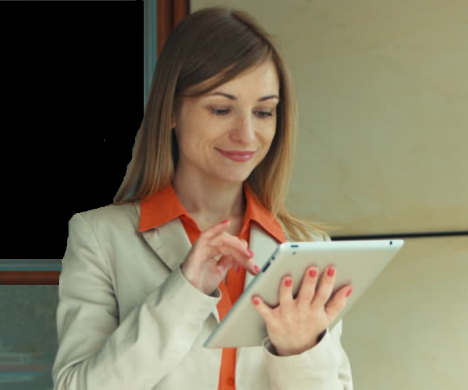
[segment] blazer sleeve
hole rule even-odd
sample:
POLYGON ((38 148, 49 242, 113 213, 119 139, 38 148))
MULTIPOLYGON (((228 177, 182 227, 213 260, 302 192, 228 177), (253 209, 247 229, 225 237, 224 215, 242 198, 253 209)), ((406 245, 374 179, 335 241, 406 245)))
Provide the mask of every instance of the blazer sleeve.
MULTIPOLYGON (((272 390, 353 390, 352 376, 350 363, 346 353, 343 348, 341 343, 342 325, 343 320, 339 320, 331 332, 327 327, 325 334, 316 346, 298 355, 283 357, 278 356, 268 336, 263 341, 264 352, 272 390)), ((329 236, 325 234, 324 241, 331 241, 329 236)))
POLYGON ((132 310, 123 321, 119 322, 118 302, 115 295, 106 257, 102 250, 96 237, 83 215, 75 214, 69 222, 69 234, 66 252, 63 258, 58 290, 59 300, 56 315, 58 342, 58 349, 53 366, 52 375, 55 390, 119 390, 151 388, 176 367, 188 353, 204 322, 221 298, 219 288, 210 297, 195 289, 184 277, 179 267, 167 277, 161 285, 149 294, 143 302, 132 310))

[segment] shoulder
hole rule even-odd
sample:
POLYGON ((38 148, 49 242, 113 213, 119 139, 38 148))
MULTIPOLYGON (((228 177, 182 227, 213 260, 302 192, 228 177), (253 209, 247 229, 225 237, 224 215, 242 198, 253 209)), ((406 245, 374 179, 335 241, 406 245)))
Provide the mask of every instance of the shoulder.
POLYGON ((70 220, 70 223, 80 215, 93 230, 102 228, 103 227, 109 228, 111 226, 117 227, 134 226, 138 227, 138 222, 139 220, 137 210, 138 201, 133 203, 117 205, 113 204, 107 205, 102 207, 81 212, 74 214, 70 220))

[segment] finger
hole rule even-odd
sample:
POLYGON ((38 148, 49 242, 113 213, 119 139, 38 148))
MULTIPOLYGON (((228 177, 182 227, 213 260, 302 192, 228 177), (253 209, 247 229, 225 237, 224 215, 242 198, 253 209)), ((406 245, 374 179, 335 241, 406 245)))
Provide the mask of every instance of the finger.
POLYGON ((300 289, 298 294, 297 301, 297 306, 309 306, 311 303, 314 297, 317 284, 317 280, 318 270, 316 267, 309 267, 304 274, 300 289))
POLYGON ((326 268, 322 275, 319 285, 318 289, 316 290, 314 298, 312 302, 312 306, 322 307, 326 304, 329 299, 332 292, 336 277, 336 271, 335 267, 331 266, 326 268))
POLYGON ((217 262, 217 266, 221 268, 224 274, 225 273, 226 273, 233 264, 237 264, 236 263, 235 259, 231 256, 224 256, 217 262))
MULTIPOLYGON (((232 250, 226 247, 222 247, 221 252, 226 253, 226 256, 231 256, 234 260, 233 264, 235 264, 234 267, 235 271, 238 273, 243 266, 246 270, 248 270, 252 275, 257 275, 257 271, 255 268, 255 264, 252 266, 249 262, 249 260, 245 258, 245 255, 234 250, 232 250)), ((260 271, 259 267, 258 271, 260 271)))
POLYGON ((334 294, 334 297, 326 304, 325 309, 329 318, 330 323, 335 319, 339 312, 343 309, 347 302, 347 298, 348 298, 352 291, 353 287, 348 285, 342 288, 334 294))
MULTIPOLYGON (((242 264, 236 264, 235 269, 236 273, 240 273, 239 272, 243 266, 242 264)), ((248 246, 248 242, 246 240, 242 239, 239 240, 244 244, 244 245, 247 250, 249 249, 248 246)), ((255 265, 254 263, 254 267, 255 269, 255 265)))
POLYGON ((279 294, 279 305, 283 308, 291 307, 293 304, 294 299, 292 291, 293 287, 293 280, 291 276, 290 275, 286 275, 286 276, 282 278, 280 285, 279 294))
POLYGON ((248 245, 247 241, 243 240, 241 240, 244 244, 246 253, 248 253, 247 264, 247 266, 242 264, 239 266, 243 266, 248 270, 254 275, 257 275, 261 270, 255 262, 255 255, 251 250, 248 245))
POLYGON ((258 296, 253 296, 251 300, 252 300, 252 303, 257 311, 264 320, 267 325, 269 324, 273 324, 274 321, 272 313, 272 309, 266 305, 262 299, 258 296))
POLYGON ((236 261, 247 269, 251 274, 256 275, 260 270, 258 267, 258 272, 255 268, 256 265, 252 259, 252 257, 248 250, 245 246, 243 242, 238 239, 239 238, 223 233, 216 236, 209 241, 207 245, 220 254, 233 256, 236 261))
POLYGON ((213 226, 203 231, 199 238, 200 239, 204 241, 206 241, 216 236, 222 232, 227 228, 228 228, 230 224, 230 223, 229 219, 223 223, 220 223, 213 226))

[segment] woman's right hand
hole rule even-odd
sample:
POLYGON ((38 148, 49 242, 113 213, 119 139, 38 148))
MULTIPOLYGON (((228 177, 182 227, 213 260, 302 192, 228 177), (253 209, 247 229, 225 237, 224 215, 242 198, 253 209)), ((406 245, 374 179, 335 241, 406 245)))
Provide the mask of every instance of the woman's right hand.
POLYGON ((255 270, 256 265, 248 251, 248 246, 246 242, 226 232, 225 229, 229 226, 230 222, 216 224, 204 231, 194 243, 190 251, 181 266, 181 270, 185 277, 194 287, 208 295, 213 293, 225 277, 230 267, 234 264, 238 264, 245 267, 252 275, 257 275, 260 270, 255 270), (213 258, 223 255, 218 261, 213 258))

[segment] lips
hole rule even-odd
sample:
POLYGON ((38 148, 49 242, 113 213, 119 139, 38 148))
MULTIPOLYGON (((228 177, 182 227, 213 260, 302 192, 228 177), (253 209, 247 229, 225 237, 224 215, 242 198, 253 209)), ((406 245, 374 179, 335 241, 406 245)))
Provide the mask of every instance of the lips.
POLYGON ((243 152, 237 151, 233 152, 229 151, 225 151, 220 149, 217 149, 220 151, 231 156, 250 156, 254 154, 256 152, 248 151, 243 152))
POLYGON ((244 162, 248 161, 252 159, 255 152, 225 152, 219 149, 217 149, 223 156, 233 161, 242 162, 244 162))

